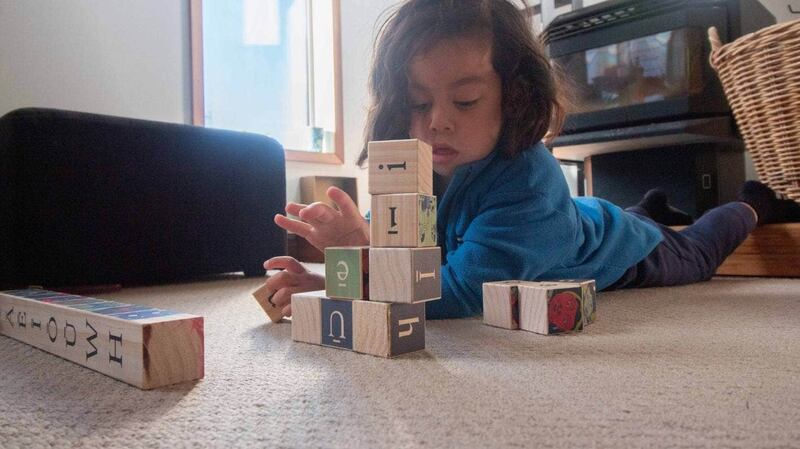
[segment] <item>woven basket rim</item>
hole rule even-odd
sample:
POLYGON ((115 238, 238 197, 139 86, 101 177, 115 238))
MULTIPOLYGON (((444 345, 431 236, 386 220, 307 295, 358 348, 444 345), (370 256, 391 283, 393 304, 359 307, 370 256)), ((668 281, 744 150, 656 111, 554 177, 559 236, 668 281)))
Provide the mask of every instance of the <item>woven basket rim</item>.
POLYGON ((769 44, 779 38, 780 43, 788 35, 790 36, 794 34, 800 38, 800 19, 795 19, 790 21, 776 24, 742 36, 729 43, 713 48, 710 57, 711 64, 716 69, 720 63, 724 63, 724 59, 732 58, 742 52, 754 50, 769 44))

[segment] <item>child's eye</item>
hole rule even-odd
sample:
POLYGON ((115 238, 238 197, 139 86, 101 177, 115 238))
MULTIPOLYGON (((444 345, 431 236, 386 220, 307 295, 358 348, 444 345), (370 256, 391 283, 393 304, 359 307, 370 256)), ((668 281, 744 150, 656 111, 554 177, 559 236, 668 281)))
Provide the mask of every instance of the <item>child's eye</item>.
POLYGON ((460 108, 468 108, 473 106, 478 102, 478 98, 474 100, 466 101, 455 101, 455 105, 460 108))
POLYGON ((430 107, 430 103, 419 103, 415 104, 412 104, 411 107, 412 111, 417 112, 426 112, 430 107))

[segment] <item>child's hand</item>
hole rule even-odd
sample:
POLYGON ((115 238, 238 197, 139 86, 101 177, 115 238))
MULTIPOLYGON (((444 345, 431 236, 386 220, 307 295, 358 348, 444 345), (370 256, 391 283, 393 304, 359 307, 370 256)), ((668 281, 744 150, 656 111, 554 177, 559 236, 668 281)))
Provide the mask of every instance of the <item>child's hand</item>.
POLYGON ((292 232, 302 237, 321 251, 330 246, 362 246, 369 245, 369 224, 360 214, 358 208, 347 193, 336 187, 330 187, 326 192, 329 198, 339 207, 338 211, 324 203, 318 202, 308 205, 293 203, 288 203, 285 209, 288 214, 298 216, 300 220, 291 219, 283 215, 277 214, 274 219, 276 224, 287 231, 292 232))
POLYGON ((269 277, 266 282, 266 287, 276 292, 270 297, 270 302, 274 305, 282 308, 282 314, 285 316, 291 316, 291 295, 294 293, 310 291, 321 290, 325 288, 325 277, 309 271, 294 258, 287 256, 280 256, 269 259, 264 263, 264 267, 268 270, 282 269, 283 271, 269 277))

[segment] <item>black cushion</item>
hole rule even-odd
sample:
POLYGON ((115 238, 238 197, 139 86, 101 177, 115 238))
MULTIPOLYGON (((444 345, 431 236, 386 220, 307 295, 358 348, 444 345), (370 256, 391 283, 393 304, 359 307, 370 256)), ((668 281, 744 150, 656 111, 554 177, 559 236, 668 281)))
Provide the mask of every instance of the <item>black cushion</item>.
POLYGON ((286 233, 272 222, 275 213, 282 212, 286 200, 284 149, 274 140, 261 135, 60 110, 30 108, 13 111, 0 118, 0 284, 58 286, 148 282, 240 271, 253 275, 264 273, 261 263, 269 257, 286 254, 286 233))

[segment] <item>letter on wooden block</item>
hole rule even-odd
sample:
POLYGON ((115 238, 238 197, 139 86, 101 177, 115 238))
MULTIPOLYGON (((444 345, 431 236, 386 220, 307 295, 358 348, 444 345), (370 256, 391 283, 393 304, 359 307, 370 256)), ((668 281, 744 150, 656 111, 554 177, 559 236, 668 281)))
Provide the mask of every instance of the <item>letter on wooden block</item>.
POLYGON ((437 201, 435 196, 416 194, 392 194, 390 195, 373 195, 372 200, 370 231, 371 247, 426 247, 437 246, 437 201))
POLYGON ((419 193, 432 195, 432 150, 430 146, 417 139, 402 140, 374 141, 368 143, 369 187, 369 194, 406 193, 419 193))
POLYGON ((353 350, 353 301, 349 300, 341 300, 326 298, 321 298, 321 318, 322 322, 321 331, 321 344, 325 346, 331 346, 353 350))
POLYGON ((329 247, 325 249, 326 284, 326 295, 331 298, 356 299, 368 299, 369 247, 363 246, 361 247, 329 247))
POLYGON ((374 301, 400 303, 412 303, 437 299, 441 297, 441 250, 438 246, 428 248, 369 248, 371 273, 370 278, 370 299, 374 301))
POLYGON ((199 379, 204 376, 204 334, 203 317, 158 309, 144 305, 136 305, 36 289, 0 291, 0 333, 142 389, 150 389, 185 381, 199 379))
POLYGON ((370 301, 354 301, 353 306, 354 334, 354 344, 353 349, 358 352, 384 357, 390 357, 425 349, 425 303, 413 304, 394 304, 370 301))
POLYGON ((519 293, 518 286, 521 281, 499 281, 497 282, 488 282, 483 284, 483 315, 484 323, 488 325, 509 329, 519 329, 519 293))
POLYGON ((275 290, 269 289, 265 284, 251 294, 253 296, 272 322, 279 322, 283 316, 281 307, 274 306, 270 302, 271 297, 275 294, 275 290))
POLYGON ((293 340, 320 345, 321 343, 321 301, 325 296, 325 291, 316 291, 312 292, 296 293, 291 296, 292 314, 292 325, 291 332, 293 340))
POLYGON ((574 283, 552 282, 528 282, 519 284, 519 328, 542 334, 551 334, 582 330, 584 325, 581 287, 574 283))

